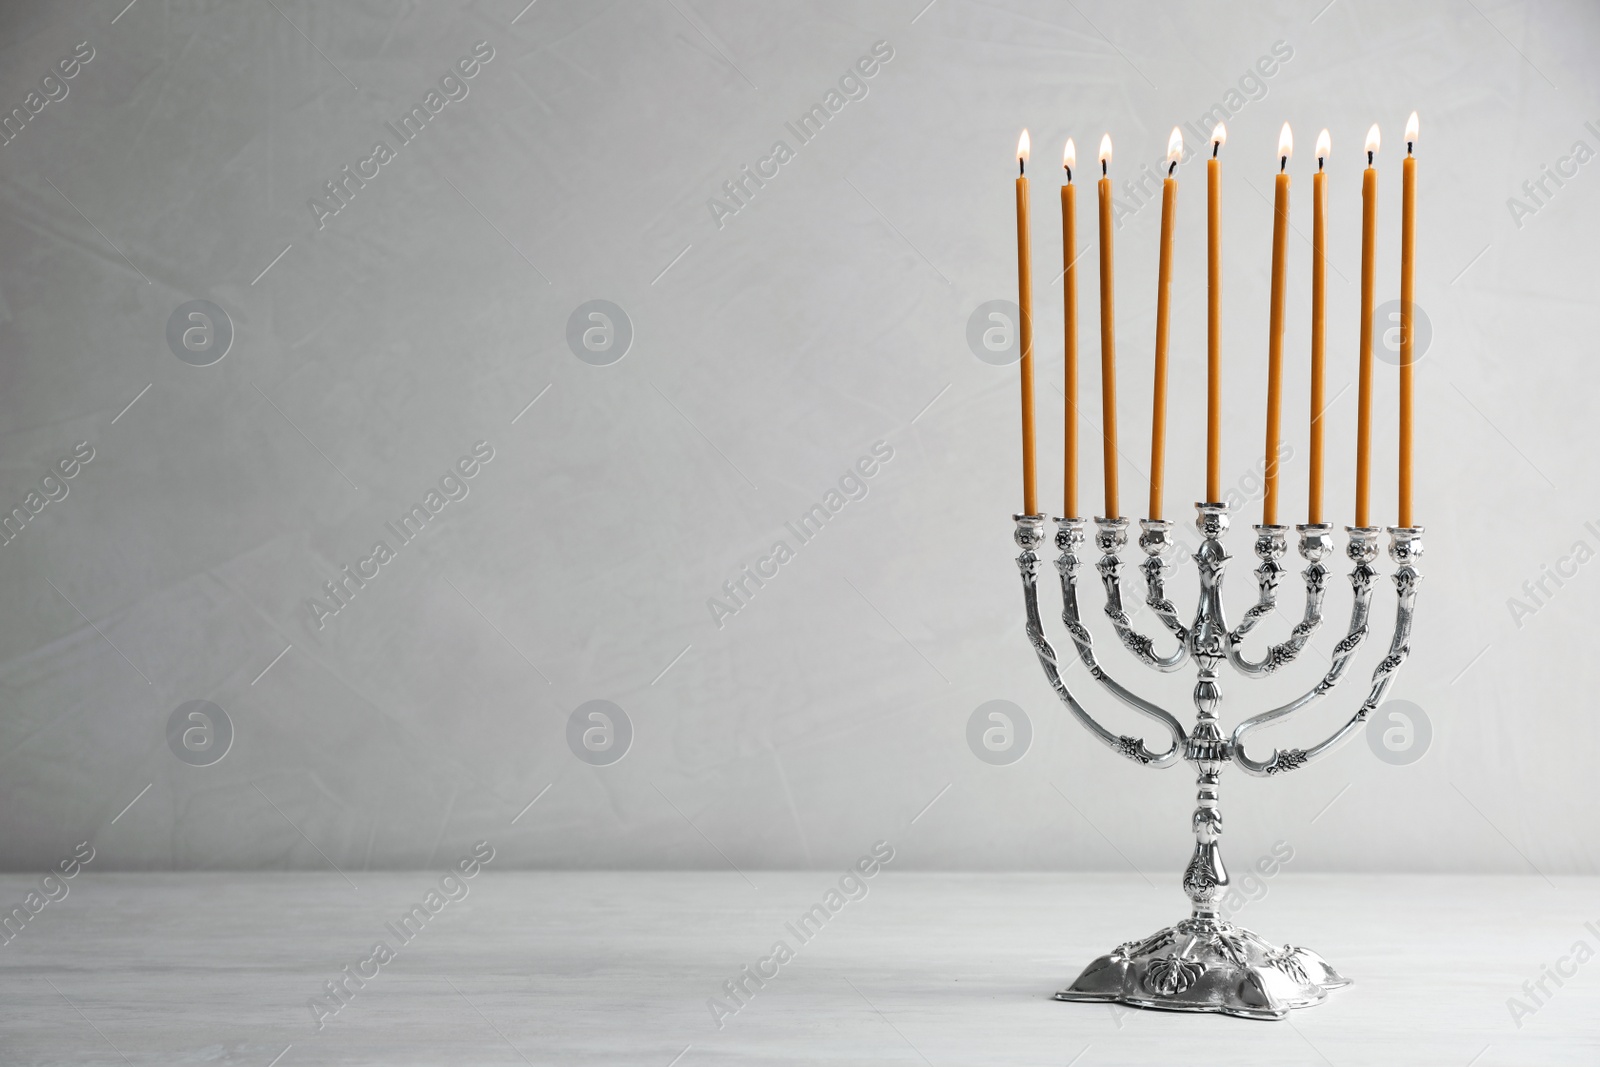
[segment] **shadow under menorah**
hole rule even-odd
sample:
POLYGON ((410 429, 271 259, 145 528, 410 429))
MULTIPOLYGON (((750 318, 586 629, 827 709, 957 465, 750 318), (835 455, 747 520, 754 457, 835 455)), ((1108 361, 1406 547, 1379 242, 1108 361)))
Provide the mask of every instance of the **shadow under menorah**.
POLYGON ((1201 588, 1193 622, 1185 626, 1163 590, 1172 524, 1163 520, 1140 519, 1146 603, 1178 643, 1175 652, 1160 657, 1151 638, 1135 630, 1122 606, 1121 552, 1128 539, 1128 518, 1094 519, 1105 610, 1123 645, 1136 659, 1161 672, 1176 672, 1193 660, 1197 672, 1194 727, 1188 733, 1175 716, 1112 679, 1094 657, 1092 639, 1080 616, 1076 581, 1089 520, 1058 517, 1055 538, 1063 600, 1062 620, 1089 675, 1120 702, 1159 722, 1173 739, 1166 751, 1152 752, 1140 738, 1114 733, 1097 722, 1067 688, 1039 615, 1037 581, 1045 515, 1014 515, 1029 637, 1047 678, 1072 715, 1107 746, 1142 765, 1164 769, 1182 759, 1197 767, 1198 798, 1192 821, 1196 844, 1181 885, 1192 903, 1192 916, 1140 940, 1126 942, 1092 962, 1056 999, 1068 1001, 1116 1001, 1143 1008, 1218 1013, 1256 1019, 1285 1019, 1292 1009, 1312 1006, 1350 981, 1310 949, 1272 943, 1218 915, 1217 904, 1230 882, 1220 851, 1219 777, 1230 761, 1251 775, 1268 777, 1287 773, 1323 756, 1356 732, 1382 700, 1408 655, 1423 546, 1421 526, 1388 528, 1398 607, 1388 652, 1373 673, 1367 694, 1352 716, 1329 736, 1311 747, 1276 749, 1260 762, 1245 754, 1245 735, 1314 704, 1336 687, 1368 632, 1380 527, 1347 527, 1353 601, 1347 633, 1337 644, 1326 672, 1300 697, 1244 719, 1226 736, 1220 727, 1218 670, 1225 661, 1246 678, 1263 678, 1293 662, 1321 625, 1333 526, 1327 523, 1296 525, 1305 591, 1305 611, 1287 639, 1269 647, 1261 660, 1250 660, 1240 649, 1247 635, 1275 608, 1289 526, 1254 525, 1258 598, 1237 626, 1229 630, 1222 602, 1228 508, 1224 503, 1199 503, 1196 524, 1203 539, 1194 555, 1201 588))

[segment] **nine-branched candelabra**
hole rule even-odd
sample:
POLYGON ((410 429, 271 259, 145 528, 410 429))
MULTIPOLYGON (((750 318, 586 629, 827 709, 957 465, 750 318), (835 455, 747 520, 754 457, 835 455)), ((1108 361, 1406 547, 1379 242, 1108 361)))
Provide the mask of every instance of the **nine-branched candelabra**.
POLYGON ((1057 999, 1073 1001, 1119 1001, 1140 1007, 1214 1012, 1259 1019, 1284 1019, 1291 1009, 1315 1004, 1349 981, 1311 950, 1273 944, 1220 916, 1217 906, 1230 881, 1220 853, 1219 777, 1230 761, 1254 776, 1278 776, 1317 760, 1356 732, 1380 703, 1408 655, 1422 550, 1421 527, 1389 527, 1397 603, 1393 635, 1359 708, 1331 735, 1310 747, 1275 749, 1264 759, 1251 758, 1245 751, 1246 735, 1316 703, 1336 687, 1368 632, 1380 528, 1347 527, 1353 602, 1347 631, 1335 647, 1328 670, 1301 696, 1243 720, 1227 735, 1219 725, 1219 670, 1225 661, 1246 678, 1264 678, 1294 661, 1321 625, 1333 535, 1330 523, 1296 525, 1306 604, 1288 639, 1269 647, 1259 661, 1247 657, 1241 646, 1260 621, 1277 609, 1277 590, 1290 527, 1256 525, 1257 600, 1233 629, 1227 627, 1221 584, 1229 556, 1222 541, 1229 523, 1226 503, 1197 504, 1199 601, 1192 623, 1186 626, 1165 593, 1171 526, 1166 520, 1141 520, 1142 573, 1148 590, 1145 602, 1177 642, 1173 653, 1158 655, 1156 642, 1135 628, 1124 609, 1121 574, 1129 520, 1100 518, 1093 521, 1107 616, 1128 653, 1159 672, 1176 672, 1192 661, 1197 671, 1194 726, 1188 732, 1174 715, 1113 679, 1097 659, 1079 608, 1077 577, 1089 523, 1080 517, 1055 519, 1064 622, 1087 675, 1122 703, 1160 723, 1172 740, 1166 749, 1154 752, 1141 738, 1114 733, 1090 714, 1064 683, 1061 664, 1043 629, 1038 604, 1039 547, 1044 535, 1045 515, 1015 516, 1029 640, 1052 687, 1072 715, 1111 749, 1144 766, 1164 769, 1183 759, 1197 768, 1198 798, 1192 820, 1196 844, 1181 883, 1194 908, 1190 917, 1141 940, 1127 942, 1091 963, 1057 999))

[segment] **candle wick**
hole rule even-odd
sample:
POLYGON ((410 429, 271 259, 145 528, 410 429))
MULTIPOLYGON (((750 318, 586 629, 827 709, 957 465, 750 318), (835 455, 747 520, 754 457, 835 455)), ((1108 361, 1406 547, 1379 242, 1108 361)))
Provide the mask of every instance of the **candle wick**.
POLYGON ((1220 146, 1220 142, 1213 141, 1213 158, 1217 158, 1220 146))
POLYGON ((1367 158, 1369 169, 1373 164, 1374 158, 1374 154, 1370 149, 1367 153, 1367 158))
POLYGON ((1068 166, 1063 168, 1066 170, 1067 183, 1068 181, 1069 185, 1072 181, 1072 169, 1068 166))
POLYGON ((1318 158, 1318 166, 1319 172, 1323 170, 1324 164, 1324 158, 1320 156, 1318 158))
POLYGON ((1413 148, 1414 142, 1408 141, 1407 144, 1407 152, 1410 156, 1413 152, 1413 148))
POLYGON ((1287 156, 1281 156, 1280 159, 1280 172, 1286 170, 1287 156))
POLYGON ((1104 158, 1099 162, 1101 162, 1102 168, 1102 174, 1103 178, 1107 176, 1107 162, 1104 158))
POLYGON ((1177 165, 1177 161, 1173 160, 1169 166, 1169 170, 1168 177, 1170 178, 1175 170, 1177 165))
POLYGON ((1025 160, 1021 157, 1019 157, 1019 175, 1025 176, 1025 160))

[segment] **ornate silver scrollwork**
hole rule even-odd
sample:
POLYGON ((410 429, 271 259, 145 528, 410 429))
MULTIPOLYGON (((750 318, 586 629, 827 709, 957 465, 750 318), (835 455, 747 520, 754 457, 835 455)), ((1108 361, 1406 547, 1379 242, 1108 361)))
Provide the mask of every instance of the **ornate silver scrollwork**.
MULTIPOLYGON (((1275 750, 1265 761, 1255 761, 1244 750, 1245 735, 1267 724, 1281 719, 1319 700, 1334 689, 1368 632, 1372 591, 1376 575, 1371 563, 1377 558, 1380 529, 1373 527, 1348 527, 1347 555, 1353 564, 1350 577, 1353 592, 1351 618, 1347 633, 1335 647, 1328 670, 1310 689, 1294 700, 1241 722, 1233 732, 1234 759, 1245 772, 1258 776, 1274 775, 1295 769, 1332 749, 1350 734, 1354 726, 1364 721, 1376 705, 1363 704, 1348 723, 1324 742, 1303 750, 1292 750, 1298 757, 1275 750)), ((1376 684, 1379 672, 1387 679, 1397 670, 1404 657, 1390 665, 1392 651, 1373 677, 1376 684)), ((1405 633, 1410 634, 1410 609, 1402 595, 1405 633)), ((1406 580, 1412 588, 1412 605, 1416 575, 1414 570, 1406 580)), ((1402 578, 1398 572, 1394 577, 1399 590, 1402 578)), ((1397 638, 1402 619, 1397 618, 1397 638)))
MULTIPOLYGON (((1161 767, 1171 766, 1181 756, 1185 737, 1181 723, 1162 709, 1123 690, 1129 705, 1163 723, 1172 735, 1172 743, 1165 751, 1153 752, 1141 741, 1114 733, 1095 720, 1074 697, 1062 679, 1056 653, 1044 632, 1038 609, 1037 581, 1039 560, 1036 550, 1043 540, 1043 515, 1017 515, 1015 539, 1022 552, 1016 559, 1023 582, 1027 633, 1048 680, 1062 702, 1077 719, 1107 746, 1140 764, 1161 767)), ((1109 679, 1093 660, 1092 638, 1076 617, 1076 600, 1074 591, 1064 592, 1071 607, 1071 618, 1068 625, 1081 658, 1092 675, 1115 692, 1121 688, 1109 679)), ((1057 542, 1062 548, 1062 558, 1057 565, 1061 573, 1064 591, 1071 590, 1072 574, 1077 565, 1075 549, 1082 541, 1080 525, 1075 540, 1070 526, 1058 529, 1057 542)))
POLYGON ((1227 649, 1229 662, 1240 672, 1252 677, 1267 675, 1294 661, 1323 621, 1322 610, 1327 574, 1322 561, 1332 549, 1331 524, 1318 523, 1298 525, 1298 551, 1307 564, 1302 573, 1306 596, 1302 620, 1295 625, 1288 640, 1270 647, 1262 660, 1253 661, 1244 656, 1239 647, 1244 637, 1262 617, 1276 610, 1276 584, 1282 569, 1277 561, 1285 552, 1285 526, 1257 526, 1256 553, 1262 561, 1256 572, 1260 589, 1258 600, 1236 630, 1229 634, 1227 649))
POLYGON ((1269 648, 1261 660, 1250 660, 1239 650, 1244 639, 1277 605, 1277 586, 1287 545, 1287 526, 1255 526, 1257 600, 1233 630, 1228 629, 1221 593, 1228 555, 1222 541, 1229 524, 1226 504, 1201 503, 1195 521, 1203 540, 1193 556, 1200 584, 1194 620, 1185 627, 1165 592, 1168 523, 1144 519, 1140 539, 1148 605, 1180 645, 1170 656, 1156 655, 1152 639, 1135 630, 1123 607, 1120 550, 1127 544, 1127 519, 1097 519, 1095 537, 1108 618, 1122 643, 1142 664, 1164 672, 1195 662, 1195 726, 1187 733, 1174 715, 1115 681, 1095 659, 1092 637, 1080 614, 1076 576, 1086 538, 1087 519, 1057 518, 1056 540, 1063 601, 1062 619, 1088 674, 1120 702, 1161 723, 1173 737, 1170 749, 1154 754, 1141 739, 1111 732, 1090 716, 1062 681, 1056 654, 1044 634, 1037 603, 1037 570, 1044 515, 1015 517, 1029 638, 1052 687, 1074 717, 1114 751, 1140 764, 1165 768, 1181 757, 1197 767, 1197 800, 1192 819, 1196 845, 1181 882, 1193 905, 1192 917, 1141 941, 1126 943, 1092 963, 1058 1000, 1118 1000, 1134 1005, 1275 1019, 1315 1002, 1348 981, 1312 951, 1271 943, 1218 917, 1217 904, 1230 882, 1220 851, 1219 778, 1227 764, 1236 763, 1247 773, 1270 778, 1303 767, 1344 742, 1384 699, 1409 654, 1423 544, 1421 527, 1389 528, 1397 602, 1395 623, 1387 654, 1374 670, 1365 698, 1350 718, 1327 738, 1306 748, 1275 749, 1265 761, 1249 758, 1244 747, 1247 734, 1309 706, 1333 691, 1368 633, 1380 529, 1347 527, 1352 603, 1348 629, 1335 647, 1327 670, 1298 698, 1239 722, 1230 735, 1221 731, 1219 669, 1224 660, 1246 677, 1268 676, 1296 659, 1321 624, 1332 537, 1328 523, 1296 526, 1306 597, 1304 612, 1286 640, 1269 648))
POLYGON ((1125 612, 1120 578, 1121 550, 1127 541, 1128 520, 1124 518, 1097 518, 1096 546, 1102 554, 1097 566, 1106 594, 1105 612, 1126 649, 1147 665, 1163 672, 1180 670, 1189 655, 1183 639, 1185 629, 1176 616, 1176 611, 1164 595, 1164 564, 1159 554, 1165 543, 1166 523, 1144 520, 1140 543, 1148 556, 1141 566, 1147 586, 1146 602, 1169 629, 1179 636, 1179 644, 1174 652, 1164 657, 1155 654, 1153 640, 1136 629, 1125 612))

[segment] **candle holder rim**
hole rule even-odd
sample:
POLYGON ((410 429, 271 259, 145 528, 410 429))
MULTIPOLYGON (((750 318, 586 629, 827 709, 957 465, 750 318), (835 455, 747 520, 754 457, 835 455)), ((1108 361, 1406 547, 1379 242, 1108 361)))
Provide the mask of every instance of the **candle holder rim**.
POLYGON ((1094 521, 1097 526, 1112 528, 1124 528, 1128 526, 1130 522, 1130 518, 1121 516, 1108 518, 1101 516, 1095 516, 1094 521))
POLYGON ((1291 527, 1286 524, 1252 524, 1252 529, 1258 533, 1286 533, 1291 527))
POLYGON ((1297 531, 1303 533, 1314 533, 1331 532, 1334 528, 1334 524, 1326 522, 1320 522, 1318 523, 1310 523, 1296 524, 1294 528, 1297 531))
POLYGON ((1421 525, 1413 525, 1411 526, 1391 526, 1386 528, 1388 533, 1393 536, 1407 538, 1414 538, 1422 535, 1425 531, 1425 527, 1421 525))
POLYGON ((1013 513, 1013 522, 1035 521, 1042 524, 1048 518, 1048 514, 1042 512, 1033 514, 1023 513, 1013 513))

